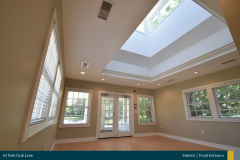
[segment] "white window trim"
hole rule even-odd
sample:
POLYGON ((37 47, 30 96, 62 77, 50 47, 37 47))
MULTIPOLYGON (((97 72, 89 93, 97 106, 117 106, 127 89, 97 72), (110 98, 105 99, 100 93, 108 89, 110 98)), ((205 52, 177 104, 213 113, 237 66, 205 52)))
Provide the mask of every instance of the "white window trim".
POLYGON ((42 73, 43 68, 45 59, 47 52, 48 47, 53 26, 56 24, 55 26, 55 30, 57 43, 59 59, 62 75, 63 76, 62 64, 61 55, 60 45, 59 41, 57 17, 56 9, 54 6, 53 10, 48 28, 41 55, 37 70, 37 72, 34 80, 34 84, 32 89, 31 96, 29 101, 28 106, 26 113, 24 122, 20 139, 20 143, 22 143, 26 141, 29 138, 42 130, 49 126, 55 122, 55 119, 31 126, 30 125, 31 118, 37 93, 38 89, 38 87, 42 73))
POLYGON ((214 88, 220 87, 233 84, 240 83, 240 78, 236 78, 231 80, 220 82, 207 85, 193 88, 184 90, 182 90, 182 94, 183 98, 186 120, 201 121, 211 121, 228 122, 240 122, 240 118, 234 118, 228 117, 230 118, 221 117, 219 116, 218 105, 216 101, 214 90, 214 88), (213 117, 212 118, 196 117, 190 117, 187 103, 187 99, 185 94, 191 92, 199 90, 202 90, 205 89, 207 90, 207 94, 209 99, 210 109, 213 117))
POLYGON ((65 89, 63 102, 62 104, 61 115, 59 123, 59 128, 65 128, 82 127, 90 127, 91 115, 92 98, 92 95, 93 91, 88 89, 84 89, 74 88, 66 87, 65 89), (63 124, 64 117, 65 113, 66 105, 67 95, 68 91, 85 92, 90 94, 89 105, 88 112, 89 110, 88 115, 88 123, 86 124, 63 124))
POLYGON ((155 112, 154 97, 153 96, 145 95, 139 95, 138 93, 137 97, 138 109, 138 124, 141 125, 156 125, 156 117, 155 114, 156 116, 155 112), (152 100, 153 115, 153 119, 154 121, 153 122, 145 123, 140 123, 140 117, 139 119, 140 115, 139 100, 139 98, 151 98, 152 100))

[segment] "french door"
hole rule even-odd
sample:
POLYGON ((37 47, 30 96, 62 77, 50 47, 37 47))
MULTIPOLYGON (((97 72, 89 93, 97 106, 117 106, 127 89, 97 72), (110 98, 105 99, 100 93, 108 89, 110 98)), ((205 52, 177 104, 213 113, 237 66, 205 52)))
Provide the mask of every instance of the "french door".
POLYGON ((130 106, 131 102, 131 97, 129 96, 119 95, 115 95, 101 94, 101 106, 100 104, 101 109, 100 118, 99 120, 100 124, 98 137, 100 138, 115 137, 130 136, 132 135, 131 122, 131 110, 130 106))

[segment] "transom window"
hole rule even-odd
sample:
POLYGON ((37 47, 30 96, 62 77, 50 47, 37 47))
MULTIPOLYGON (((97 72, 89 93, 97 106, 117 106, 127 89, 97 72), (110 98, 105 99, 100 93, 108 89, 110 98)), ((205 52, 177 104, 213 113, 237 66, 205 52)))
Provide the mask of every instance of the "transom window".
POLYGON ((160 16, 162 21, 177 5, 183 0, 169 0, 160 11, 160 16))
POLYGON ((140 96, 138 97, 139 118, 139 123, 142 124, 155 124, 155 114, 153 98, 150 96, 140 96))
POLYGON ((60 126, 62 127, 75 126, 89 125, 90 106, 91 96, 91 91, 89 90, 74 89, 70 89, 66 88, 65 94, 65 98, 63 104, 62 113, 63 111, 63 116, 61 120, 60 126))
POLYGON ((158 23, 158 15, 156 14, 152 19, 152 23, 154 28, 158 25, 159 21, 158 23))
POLYGON ((203 90, 202 90, 186 93, 188 110, 190 114, 191 117, 212 117, 211 111, 210 108, 209 101, 206 89, 205 89, 203 90))
POLYGON ((240 118, 240 83, 237 84, 224 86, 213 89, 215 90, 216 99, 218 107, 220 117, 229 117, 236 118, 236 117, 240 118))

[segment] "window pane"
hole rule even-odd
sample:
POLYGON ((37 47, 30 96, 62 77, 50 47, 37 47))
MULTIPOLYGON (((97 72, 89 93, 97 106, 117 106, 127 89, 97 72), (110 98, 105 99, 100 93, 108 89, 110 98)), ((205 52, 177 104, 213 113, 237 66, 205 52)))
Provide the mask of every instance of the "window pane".
POLYGON ((220 111, 220 117, 228 117, 239 118, 239 108, 240 110, 239 101, 239 90, 240 84, 234 84, 236 85, 231 85, 215 88, 215 94, 217 98, 218 103, 218 107, 220 111), (220 102, 223 101, 225 102, 220 102))
POLYGON ((193 105, 189 105, 190 110, 195 110, 195 106, 193 105))
POLYGON ((55 93, 53 93, 52 98, 52 100, 49 114, 49 120, 54 118, 55 116, 55 114, 57 106, 58 96, 57 97, 55 93))
MULTIPOLYGON (((80 92, 72 91, 68 91, 66 106, 67 106, 66 108, 64 120, 64 124, 84 124, 88 123, 88 114, 89 100, 89 93, 80 92)), ((100 113, 102 114, 101 117, 105 116, 105 113, 100 113)))
POLYGON ((183 0, 170 0, 170 2, 169 0, 161 10, 160 13, 161 19, 164 19, 177 5, 183 0))
POLYGON ((50 99, 51 97, 51 88, 44 75, 42 73, 41 77, 40 82, 39 84, 37 93, 33 110, 31 119, 31 123, 33 123, 37 121, 38 120, 45 120, 47 117, 50 99))
POLYGON ((216 91, 216 95, 218 99, 218 101, 222 101, 226 99, 225 93, 223 87, 220 87, 215 89, 216 91))
POLYGON ((188 104, 188 108, 190 112, 189 112, 191 117, 212 117, 210 108, 209 101, 206 89, 203 90, 195 91, 194 92, 186 93, 188 104), (195 105, 190 105, 193 104, 195 105))
POLYGON ((68 92, 68 98, 73 98, 73 92, 69 91, 68 92))
POLYGON ((155 28, 158 24, 158 18, 157 14, 153 17, 152 21, 153 23, 153 27, 155 28))
POLYGON ((196 111, 191 111, 191 117, 196 117, 196 111))
POLYGON ((50 81, 50 83, 52 83, 53 84, 55 77, 57 67, 58 59, 59 61, 58 56, 58 50, 56 42, 57 42, 56 39, 55 30, 53 27, 52 31, 48 47, 46 56, 44 64, 44 68, 43 68, 50 81))
POLYGON ((231 117, 234 117, 239 118, 240 116, 240 110, 231 110, 230 113, 231 113, 231 117))

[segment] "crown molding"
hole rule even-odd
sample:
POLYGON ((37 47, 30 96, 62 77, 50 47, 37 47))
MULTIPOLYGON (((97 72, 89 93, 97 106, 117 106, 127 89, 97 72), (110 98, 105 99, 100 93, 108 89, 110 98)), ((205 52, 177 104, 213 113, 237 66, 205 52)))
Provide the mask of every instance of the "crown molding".
POLYGON ((222 47, 212 51, 208 53, 191 60, 187 62, 170 69, 164 72, 158 74, 152 77, 143 76, 132 74, 121 72, 110 70, 104 69, 101 73, 101 74, 118 77, 131 79, 143 81, 152 82, 166 77, 177 73, 185 70, 203 63, 208 61, 219 57, 225 55, 229 53, 237 50, 237 49, 234 42, 232 42, 222 47))
POLYGON ((132 74, 121 72, 110 70, 104 69, 101 73, 101 74, 113 76, 118 77, 131 79, 143 81, 151 82, 151 77, 143 76, 132 74))
POLYGON ((217 18, 223 22, 226 23, 226 21, 224 17, 220 15, 216 12, 214 11, 209 7, 205 4, 199 0, 193 0, 193 1, 203 8, 209 12, 217 18))

